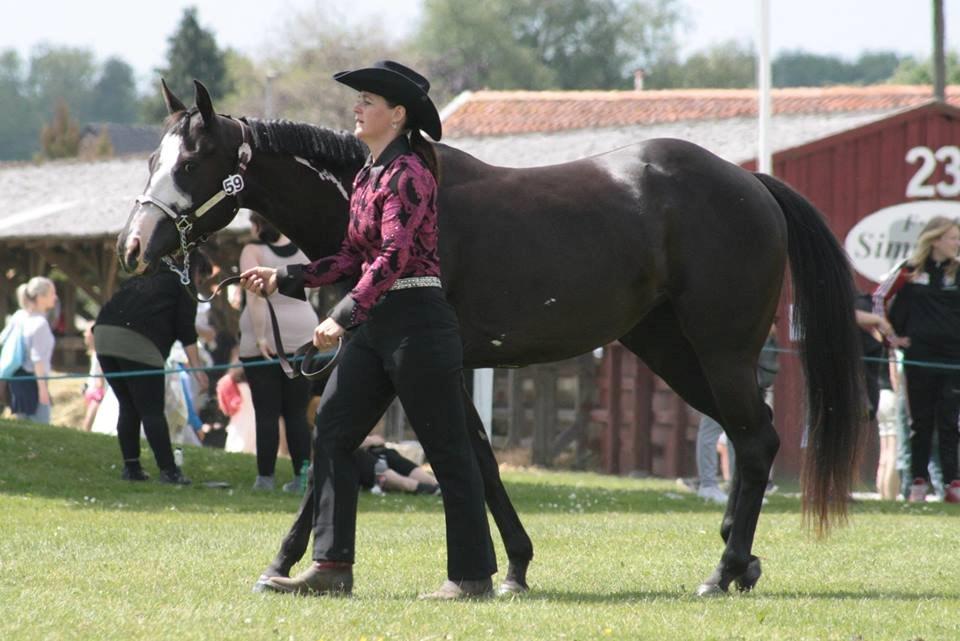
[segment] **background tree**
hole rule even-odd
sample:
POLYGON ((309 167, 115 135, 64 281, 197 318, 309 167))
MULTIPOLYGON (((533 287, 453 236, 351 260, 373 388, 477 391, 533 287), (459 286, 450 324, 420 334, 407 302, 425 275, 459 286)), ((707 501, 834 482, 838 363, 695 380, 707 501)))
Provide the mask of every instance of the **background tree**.
POLYGON ((390 58, 402 60, 416 67, 421 61, 374 24, 352 27, 321 3, 313 8, 293 14, 278 28, 272 49, 258 60, 252 60, 232 51, 227 57, 228 75, 235 88, 216 108, 222 112, 263 117, 267 74, 274 75, 271 85, 275 115, 288 119, 314 123, 332 128, 353 130, 352 104, 356 92, 332 80, 333 73, 383 58, 390 58))
POLYGON ((861 54, 854 63, 855 71, 853 80, 859 84, 869 85, 886 82, 894 73, 905 57, 891 51, 880 51, 872 52, 868 51, 861 54))
MULTIPOLYGON (((931 59, 921 60, 911 57, 902 60, 888 81, 895 84, 917 84, 932 85, 933 80, 932 75, 933 68, 931 59)), ((946 72, 946 84, 960 84, 960 58, 956 51, 948 51, 945 56, 946 72)))
MULTIPOLYGON (((228 94, 231 88, 228 80, 225 54, 218 46, 213 32, 202 27, 199 23, 196 7, 189 7, 184 10, 175 32, 168 38, 167 65, 157 70, 158 77, 163 77, 172 91, 186 101, 193 95, 193 80, 197 79, 202 81, 215 101, 228 94)), ((166 116, 166 108, 158 92, 152 96, 148 95, 144 105, 144 117, 147 122, 157 122, 166 116)))
POLYGON ((92 51, 88 49, 69 47, 55 47, 44 45, 34 50, 31 56, 27 84, 28 92, 44 120, 50 119, 62 102, 69 106, 70 111, 81 121, 85 122, 90 119, 92 108, 93 87, 97 73, 97 69, 92 51))
POLYGON ((80 139, 80 129, 78 123, 71 117, 69 108, 65 100, 58 100, 52 121, 48 124, 43 126, 40 136, 40 157, 48 160, 74 157, 78 154, 80 139))
POLYGON ((38 138, 42 120, 34 107, 26 85, 26 72, 23 61, 15 50, 0 51, 0 130, 0 160, 25 159, 30 157, 38 150, 38 138))
POLYGON ((93 89, 91 116, 100 121, 118 123, 131 123, 136 121, 138 116, 138 99, 133 69, 130 65, 121 59, 115 57, 105 60, 93 89))
POLYGON ((811 87, 844 84, 863 85, 874 84, 886 81, 897 68, 902 58, 894 52, 864 52, 855 61, 849 62, 837 56, 814 54, 800 50, 780 53, 772 64, 773 85, 781 87, 807 86, 811 87))
POLYGON ((744 88, 756 86, 756 56, 751 46, 733 41, 728 41, 694 53, 681 63, 670 59, 664 60, 649 70, 645 83, 649 88, 744 88))
POLYGON ((557 0, 548 4, 537 0, 489 0, 481 4, 470 0, 426 0, 422 22, 412 44, 413 49, 426 64, 428 74, 448 97, 467 89, 489 88, 494 89, 613 89, 631 86, 633 68, 654 64, 659 58, 675 49, 674 33, 682 18, 676 0, 557 0))

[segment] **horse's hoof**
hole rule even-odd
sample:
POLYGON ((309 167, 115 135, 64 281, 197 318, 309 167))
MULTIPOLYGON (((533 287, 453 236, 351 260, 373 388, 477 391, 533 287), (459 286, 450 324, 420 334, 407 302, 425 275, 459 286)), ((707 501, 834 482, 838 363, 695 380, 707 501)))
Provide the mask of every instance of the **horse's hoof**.
POLYGON ((727 594, 727 591, 722 589, 718 584, 712 583, 703 583, 698 588, 696 594, 699 597, 712 597, 723 596, 727 594))
POLYGON ((497 596, 515 596, 527 592, 530 588, 525 584, 521 583, 515 579, 508 576, 497 588, 497 596))
POLYGON ((751 559, 744 573, 734 581, 737 587, 740 592, 746 592, 752 590, 762 575, 761 563, 759 558, 751 555, 751 559))
POLYGON ((522 560, 510 560, 508 564, 508 571, 503 581, 497 590, 497 595, 514 595, 527 592, 529 587, 526 581, 526 573, 531 559, 524 559, 522 560))

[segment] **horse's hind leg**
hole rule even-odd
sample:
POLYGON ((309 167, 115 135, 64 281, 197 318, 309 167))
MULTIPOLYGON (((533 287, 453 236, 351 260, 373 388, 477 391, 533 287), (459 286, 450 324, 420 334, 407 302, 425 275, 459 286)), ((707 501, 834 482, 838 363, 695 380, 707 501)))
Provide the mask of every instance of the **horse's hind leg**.
POLYGON ((642 359, 647 366, 662 379, 689 404, 700 412, 716 417, 717 410, 711 389, 693 346, 680 330, 678 318, 671 304, 667 301, 653 309, 629 332, 619 339, 621 343, 642 359))
POLYGON ((737 467, 725 514, 721 526, 721 535, 726 545, 724 556, 718 569, 701 587, 698 593, 709 594, 726 590, 732 580, 745 589, 752 588, 761 575, 759 561, 750 552, 768 474, 779 442, 772 426, 769 412, 760 397, 752 362, 741 355, 725 357, 720 355, 705 363, 681 329, 681 324, 671 303, 663 303, 652 311, 636 326, 620 340, 694 408, 719 420, 737 451, 737 467), (751 429, 731 430, 729 425, 750 425, 751 429), (730 366, 737 359, 745 362, 734 370, 730 366), (748 476, 753 481, 745 483, 744 469, 749 467, 748 476), (756 486, 756 490, 744 491, 751 486, 756 486), (720 365, 710 367, 714 361, 720 365))
POLYGON ((775 455, 779 447, 779 439, 773 427, 770 414, 757 387, 754 365, 748 356, 729 354, 712 354, 704 358, 704 370, 712 384, 719 409, 719 418, 737 454, 734 482, 721 530, 726 546, 720 562, 713 574, 698 588, 698 595, 709 595, 727 591, 731 582, 736 582, 741 590, 750 590, 760 577, 760 562, 751 552, 766 485, 775 455))
POLYGON ((499 468, 480 417, 464 386, 463 392, 468 432, 484 484, 485 500, 502 538, 508 558, 508 569, 507 574, 499 589, 500 593, 519 593, 527 590, 526 573, 529 564, 533 557, 533 546, 508 495, 500 477, 499 468))

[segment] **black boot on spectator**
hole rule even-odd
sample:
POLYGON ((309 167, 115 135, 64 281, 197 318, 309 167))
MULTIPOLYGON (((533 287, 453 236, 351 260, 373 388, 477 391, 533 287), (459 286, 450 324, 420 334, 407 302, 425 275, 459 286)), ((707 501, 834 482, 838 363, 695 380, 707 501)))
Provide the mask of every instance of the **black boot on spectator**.
POLYGON ((174 467, 166 469, 160 471, 158 482, 169 484, 178 485, 191 485, 191 480, 185 476, 179 467, 174 466, 174 467))
POLYGON ((145 481, 149 479, 149 475, 144 471, 138 459, 132 461, 125 461, 121 476, 122 480, 133 481, 145 481))

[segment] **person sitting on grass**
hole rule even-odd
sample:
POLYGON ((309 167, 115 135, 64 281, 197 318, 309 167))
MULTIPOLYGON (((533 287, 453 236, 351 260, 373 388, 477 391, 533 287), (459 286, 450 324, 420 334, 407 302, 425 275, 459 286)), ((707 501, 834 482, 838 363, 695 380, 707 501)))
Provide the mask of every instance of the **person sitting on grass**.
POLYGON ((369 490, 377 488, 381 491, 399 491, 416 494, 440 495, 440 488, 434 476, 392 448, 386 447, 384 439, 378 435, 371 434, 367 436, 353 455, 353 460, 360 486, 369 490))

